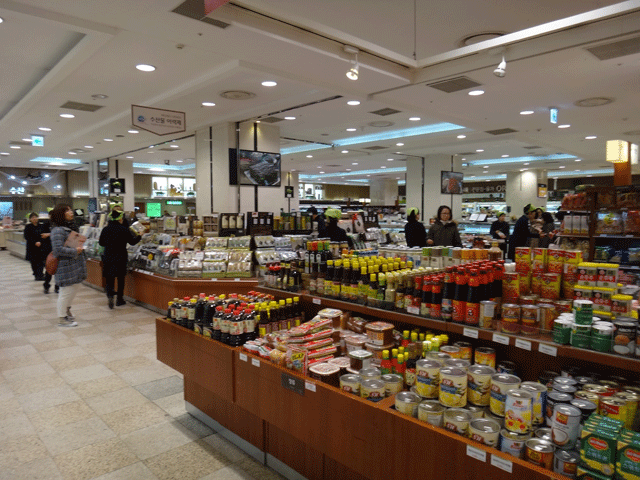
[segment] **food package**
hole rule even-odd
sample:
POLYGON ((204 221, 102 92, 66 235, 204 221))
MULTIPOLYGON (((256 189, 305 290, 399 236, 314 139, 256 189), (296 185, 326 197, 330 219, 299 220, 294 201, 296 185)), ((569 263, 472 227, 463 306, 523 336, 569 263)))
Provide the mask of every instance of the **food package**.
POLYGON ((297 371, 305 375, 307 371, 308 365, 307 350, 296 346, 289 346, 289 347, 286 353, 286 367, 293 370, 297 371))
POLYGON ((640 198, 638 198, 638 192, 632 191, 627 192, 619 191, 617 193, 617 199, 616 206, 619 208, 640 208, 640 198))
POLYGON ((623 234, 623 224, 622 215, 617 212, 597 212, 597 218, 596 229, 595 233, 599 235, 602 234, 623 234))
POLYGON ((640 235, 640 210, 629 210, 623 213, 624 227, 624 233, 629 234, 640 235))

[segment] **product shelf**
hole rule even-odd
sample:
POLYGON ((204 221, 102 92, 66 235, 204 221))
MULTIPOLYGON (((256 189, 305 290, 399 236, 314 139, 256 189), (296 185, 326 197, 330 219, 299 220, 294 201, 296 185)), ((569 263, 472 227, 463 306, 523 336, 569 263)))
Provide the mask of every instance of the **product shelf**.
POLYGON ((557 236, 563 238, 563 237, 570 238, 582 238, 589 239, 590 237, 589 235, 579 234, 571 234, 564 233, 560 234, 557 234, 557 236))

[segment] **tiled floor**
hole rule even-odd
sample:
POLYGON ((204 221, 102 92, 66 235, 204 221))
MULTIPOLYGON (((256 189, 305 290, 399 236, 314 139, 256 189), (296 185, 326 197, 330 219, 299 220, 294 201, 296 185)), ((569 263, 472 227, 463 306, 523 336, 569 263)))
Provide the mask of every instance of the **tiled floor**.
POLYGON ((185 411, 182 375, 156 360, 155 335, 155 313, 131 304, 109 311, 104 293, 82 285, 71 309, 80 326, 73 328, 59 328, 55 310, 57 294, 44 295, 41 283, 33 281, 29 263, 0 250, 0 480, 82 480, 89 479, 112 480, 185 480, 282 479, 280 475, 257 462, 185 411))

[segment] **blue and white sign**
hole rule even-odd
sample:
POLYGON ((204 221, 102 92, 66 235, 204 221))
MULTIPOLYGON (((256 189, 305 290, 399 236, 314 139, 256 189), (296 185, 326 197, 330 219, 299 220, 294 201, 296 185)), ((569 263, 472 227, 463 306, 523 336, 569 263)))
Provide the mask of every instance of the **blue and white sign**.
POLYGON ((32 146, 37 147, 44 147, 44 136, 38 135, 31 135, 31 138, 32 146))
POLYGON ((136 105, 132 105, 132 125, 160 136, 179 133, 186 131, 186 116, 184 112, 174 111, 154 108, 136 105))
POLYGON ((550 108, 550 122, 553 124, 557 124, 558 122, 558 109, 556 108, 550 108))

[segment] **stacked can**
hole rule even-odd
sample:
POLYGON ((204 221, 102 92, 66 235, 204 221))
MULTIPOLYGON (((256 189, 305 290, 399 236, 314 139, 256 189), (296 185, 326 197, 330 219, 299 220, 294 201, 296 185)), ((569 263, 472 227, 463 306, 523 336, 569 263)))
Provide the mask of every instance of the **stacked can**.
POLYGON ((589 300, 575 300, 573 305, 574 315, 574 323, 572 327, 571 338, 570 342, 572 346, 580 348, 589 348, 591 345, 591 329, 593 321, 593 302, 589 300))
POLYGON ((515 257, 516 271, 518 273, 519 291, 519 295, 526 295, 531 290, 532 264, 532 249, 529 247, 516 247, 515 257))

